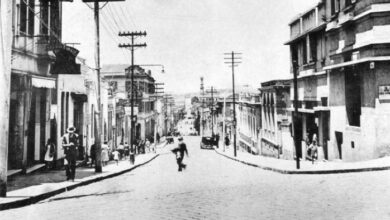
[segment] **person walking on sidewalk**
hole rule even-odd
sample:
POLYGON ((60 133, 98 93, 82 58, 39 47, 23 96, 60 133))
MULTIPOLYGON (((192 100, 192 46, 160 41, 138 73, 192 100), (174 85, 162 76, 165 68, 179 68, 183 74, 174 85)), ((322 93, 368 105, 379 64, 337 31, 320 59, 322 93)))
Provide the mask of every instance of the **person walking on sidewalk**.
POLYGON ((106 142, 105 140, 103 145, 102 143, 101 150, 101 161, 102 159, 103 166, 107 165, 107 164, 109 160, 109 148, 107 140, 106 142))
POLYGON ((132 144, 132 147, 131 145, 129 151, 130 163, 133 165, 135 162, 135 157, 136 149, 136 145, 134 144, 132 144))
POLYGON ((124 155, 125 161, 129 155, 130 147, 128 143, 126 142, 125 141, 124 150, 124 155))
POLYGON ((150 143, 149 139, 146 139, 145 144, 146 153, 150 153, 151 151, 150 147, 151 143, 150 143))
POLYGON ((91 165, 92 168, 96 162, 96 144, 94 144, 96 143, 92 144, 90 151, 91 165))
POLYGON ((114 152, 112 153, 114 161, 115 161, 117 165, 118 167, 119 158, 119 154, 121 154, 117 151, 119 150, 114 150, 114 152))
POLYGON ((48 170, 52 169, 52 164, 54 159, 55 147, 55 146, 51 139, 49 138, 46 145, 46 151, 44 160, 45 160, 46 165, 46 169, 48 170))
POLYGON ((158 145, 160 142, 160 135, 157 131, 156 137, 157 141, 156 139, 158 145))
POLYGON ((72 180, 73 182, 75 178, 76 168, 76 162, 78 146, 78 134, 74 132, 77 130, 72 126, 71 126, 67 129, 67 133, 62 137, 62 145, 64 150, 65 156, 65 163, 67 164, 66 168, 66 172, 67 180, 72 180))
POLYGON ((181 172, 184 167, 184 169, 186 168, 186 164, 183 163, 184 155, 185 153, 188 158, 188 151, 186 145, 183 141, 183 137, 179 137, 178 140, 179 142, 177 147, 172 150, 172 151, 176 156, 176 161, 178 165, 178 171, 181 172))

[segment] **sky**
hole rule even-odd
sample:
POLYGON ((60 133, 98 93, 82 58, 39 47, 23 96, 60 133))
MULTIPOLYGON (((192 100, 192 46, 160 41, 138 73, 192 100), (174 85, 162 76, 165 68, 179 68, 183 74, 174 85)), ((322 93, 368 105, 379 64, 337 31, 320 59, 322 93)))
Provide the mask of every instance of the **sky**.
MULTIPOLYGON (((135 43, 146 43, 148 47, 135 50, 135 65, 154 64, 164 64, 165 73, 161 73, 161 67, 144 67, 151 70, 157 82, 165 82, 165 91, 177 93, 198 92, 200 88, 200 76, 204 77, 205 87, 226 88, 231 88, 232 82, 231 68, 224 64, 224 53, 228 53, 233 51, 241 53, 242 62, 235 70, 236 85, 249 85, 255 88, 259 88, 262 81, 290 78, 289 49, 284 43, 289 39, 289 28, 288 23, 297 15, 314 6, 319 0, 169 0, 127 0, 123 2, 99 3, 102 8, 100 12, 101 64, 131 64, 131 55, 129 50, 119 48, 118 43, 130 43, 130 38, 117 36, 119 31, 146 31, 148 36, 136 38, 135 43)), ((64 43, 80 43, 74 46, 80 50, 79 56, 86 59, 89 66, 95 67, 95 27, 94 23, 92 5, 84 3, 80 0, 76 0, 72 3, 68 2, 63 2, 63 28, 62 39, 64 43)))

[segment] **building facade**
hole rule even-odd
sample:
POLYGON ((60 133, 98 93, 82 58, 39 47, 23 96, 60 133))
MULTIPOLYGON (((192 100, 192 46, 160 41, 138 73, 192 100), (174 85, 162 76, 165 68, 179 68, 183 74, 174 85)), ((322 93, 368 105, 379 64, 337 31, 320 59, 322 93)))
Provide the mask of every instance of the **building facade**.
POLYGON ((389 111, 388 96, 390 77, 386 72, 390 69, 389 61, 390 1, 382 0, 328 0, 320 2, 313 8, 301 15, 290 23, 291 37, 288 43, 290 47, 292 60, 297 64, 299 81, 298 85, 299 103, 302 120, 300 136, 304 138, 307 133, 312 134, 316 133, 320 147, 320 156, 330 160, 339 159, 347 161, 356 161, 376 158, 387 155, 390 143, 390 137, 384 135, 389 128, 387 121, 390 116, 389 111))
MULTIPOLYGON (((130 72, 129 65, 104 65, 102 71, 103 79, 109 90, 108 113, 107 122, 104 128, 107 130, 107 136, 105 136, 105 140, 113 143, 113 145, 117 146, 121 143, 127 142, 130 143, 131 116, 130 112, 131 104, 130 105, 131 89, 130 72)), ((138 66, 135 66, 134 73, 134 111, 134 115, 136 115, 136 120, 134 131, 136 141, 137 140, 154 139, 157 116, 155 109, 155 81, 150 71, 146 71, 142 68, 138 66)))
POLYGON ((238 108, 237 116, 238 132, 237 136, 239 149, 256 155, 260 153, 260 147, 259 142, 261 123, 262 123, 261 116, 260 95, 259 91, 255 93, 241 93, 237 104, 238 108))
POLYGON ((55 128, 56 124, 55 119, 50 117, 51 109, 51 105, 57 103, 56 94, 56 87, 57 81, 56 76, 50 75, 50 63, 56 60, 50 51, 49 47, 61 44, 61 2, 57 0, 53 0, 50 4, 46 1, 30 0, 17 0, 12 3, 13 19, 12 24, 13 28, 12 61, 11 86, 9 133, 9 161, 8 165, 9 169, 21 169, 24 171, 35 164, 43 162, 45 151, 45 144, 49 138, 55 140, 56 136, 55 128))
POLYGON ((262 122, 260 135, 261 137, 260 143, 261 147, 261 155, 278 158, 289 159, 293 158, 294 147, 293 140, 291 136, 291 115, 288 109, 291 105, 290 100, 290 84, 291 80, 273 80, 271 81, 261 83, 261 114, 262 122))

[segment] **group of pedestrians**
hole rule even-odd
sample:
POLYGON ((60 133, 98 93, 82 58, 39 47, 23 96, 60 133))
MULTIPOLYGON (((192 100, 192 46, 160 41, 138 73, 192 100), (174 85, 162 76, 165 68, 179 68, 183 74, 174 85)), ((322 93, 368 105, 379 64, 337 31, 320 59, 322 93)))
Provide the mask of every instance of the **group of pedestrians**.
MULTIPOLYGON (((152 145, 148 139, 143 142, 138 142, 130 147, 125 141, 125 144, 121 143, 117 146, 113 152, 111 152, 107 141, 103 142, 101 149, 101 160, 103 166, 107 165, 110 158, 110 153, 112 154, 114 160, 118 164, 119 161, 125 159, 129 157, 131 164, 134 164, 136 151, 138 150, 138 153, 142 152, 141 149, 142 148, 147 152, 151 152, 155 153, 156 151, 155 145, 152 145)), ((77 154, 79 146, 79 137, 77 133, 75 127, 72 126, 67 129, 67 133, 62 137, 62 145, 65 155, 64 162, 66 177, 66 179, 74 181, 76 173, 76 164, 77 154)), ((178 171, 180 172, 184 169, 186 169, 187 165, 183 163, 184 155, 188 156, 188 152, 187 147, 183 140, 183 136, 178 138, 179 144, 171 151, 175 154, 176 162, 178 166, 178 171)), ((55 146, 52 140, 49 139, 46 148, 45 160, 48 167, 51 167, 51 163, 54 159, 55 146)), ((96 144, 92 144, 90 149, 91 167, 96 163, 96 159, 97 149, 96 144)))

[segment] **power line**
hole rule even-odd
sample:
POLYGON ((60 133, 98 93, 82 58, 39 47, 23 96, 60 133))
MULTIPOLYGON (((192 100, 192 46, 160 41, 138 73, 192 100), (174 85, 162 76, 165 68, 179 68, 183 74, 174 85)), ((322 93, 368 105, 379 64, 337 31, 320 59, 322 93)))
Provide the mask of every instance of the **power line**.
MULTIPOLYGON (((57 39, 59 44, 64 45, 61 42, 60 37, 52 30, 53 29, 49 27, 38 15, 38 13, 37 15, 32 7, 31 9, 31 6, 25 1, 27 0, 22 0, 26 5, 31 12, 33 12, 34 16, 37 17, 41 24, 45 26, 47 28, 51 35, 49 36, 52 36, 57 39)), ((76 60, 77 59, 83 63, 85 63, 83 62, 85 61, 80 58, 76 56, 76 60)), ((86 67, 92 70, 96 70, 94 68, 87 66, 89 65, 84 64, 86 67)))

